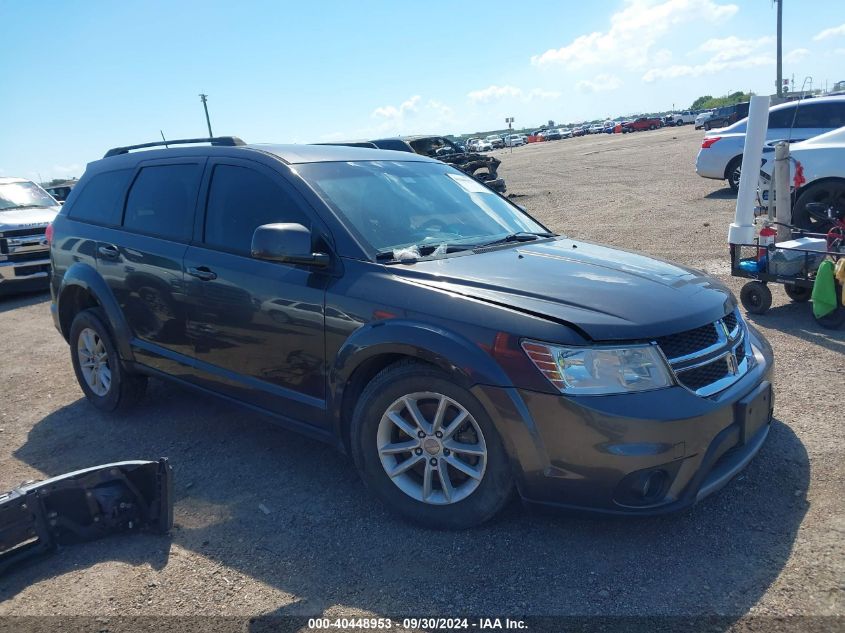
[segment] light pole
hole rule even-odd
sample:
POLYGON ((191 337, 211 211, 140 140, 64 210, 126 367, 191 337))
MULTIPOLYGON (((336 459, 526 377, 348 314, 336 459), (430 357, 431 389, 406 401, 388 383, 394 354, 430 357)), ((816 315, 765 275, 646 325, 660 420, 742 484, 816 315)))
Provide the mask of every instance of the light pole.
POLYGON ((777 92, 777 96, 781 97, 783 93, 782 62, 782 10, 783 0, 775 0, 777 3, 777 34, 776 57, 776 69, 777 77, 776 82, 777 92))
POLYGON ((210 120, 207 105, 207 94, 200 94, 200 96, 204 109, 207 123, 208 131, 209 138, 213 138, 213 135, 210 123, 210 120))

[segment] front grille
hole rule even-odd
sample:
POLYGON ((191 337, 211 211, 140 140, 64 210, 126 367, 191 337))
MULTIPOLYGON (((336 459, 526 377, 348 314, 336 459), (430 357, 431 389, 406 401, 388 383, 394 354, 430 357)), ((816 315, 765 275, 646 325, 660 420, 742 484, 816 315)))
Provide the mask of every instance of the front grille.
POLYGON ((734 331, 737 325, 737 317, 735 312, 731 312, 724 317, 723 321, 729 333, 734 331))
POLYGON ((713 362, 687 371, 678 373, 678 380, 689 389, 693 391, 697 391, 715 382, 724 378, 730 374, 730 369, 726 359, 723 357, 713 362))
POLYGON ((46 225, 41 227, 33 227, 20 229, 6 230, 0 231, 0 237, 11 237, 33 235, 43 235, 46 231, 46 225))
POLYGON ((680 333, 659 338, 657 342, 670 364, 679 383, 701 396, 710 396, 728 387, 748 371, 751 359, 747 358, 746 348, 745 329, 737 311, 733 311, 716 322, 680 333))
POLYGON ((49 259, 49 250, 45 249, 44 250, 23 252, 21 253, 15 253, 8 255, 4 261, 16 262, 22 262, 49 259))
POLYGON ((15 275, 18 277, 29 276, 38 273, 45 273, 49 272, 50 268, 50 264, 40 264, 38 265, 22 266, 14 269, 15 275))
POLYGON ((718 336, 716 328, 716 324, 712 323, 697 328, 676 334, 658 338, 657 342, 668 359, 674 359, 689 355, 711 346, 718 342, 718 336))

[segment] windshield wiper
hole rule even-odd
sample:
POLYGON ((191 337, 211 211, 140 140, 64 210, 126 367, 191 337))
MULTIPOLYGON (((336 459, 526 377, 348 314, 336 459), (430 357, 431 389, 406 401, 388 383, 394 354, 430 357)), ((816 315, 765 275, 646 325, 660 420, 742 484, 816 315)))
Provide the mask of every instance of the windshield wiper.
POLYGON ((514 232, 502 238, 481 244, 472 245, 473 250, 501 244, 505 244, 515 242, 527 242, 542 238, 555 237, 555 233, 545 232, 514 232))
MULTIPOLYGON (((421 244, 411 245, 399 248, 389 249, 382 250, 376 253, 376 260, 385 263, 399 263, 404 262, 411 263, 421 258, 429 256, 442 247, 444 247, 444 243, 435 243, 433 244, 421 244), (419 253, 419 257, 402 257, 401 259, 396 257, 396 252, 411 251, 415 248, 419 253)), ((445 243, 445 253, 452 253, 472 248, 472 245, 465 245, 450 243, 445 243)))
POLYGON ((16 206, 0 208, 0 211, 4 211, 16 209, 37 208, 49 208, 44 205, 30 204, 24 205, 16 205, 16 206))

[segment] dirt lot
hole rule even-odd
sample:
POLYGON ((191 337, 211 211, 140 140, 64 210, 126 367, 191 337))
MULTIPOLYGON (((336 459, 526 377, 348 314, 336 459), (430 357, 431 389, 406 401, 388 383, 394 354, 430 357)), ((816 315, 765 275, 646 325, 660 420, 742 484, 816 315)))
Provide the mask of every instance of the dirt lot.
MULTIPOLYGON (((777 352, 776 419, 769 441, 747 470, 720 493, 685 513, 661 518, 628 520, 527 515, 516 505, 491 525, 463 533, 430 532, 395 520, 362 486, 349 462, 325 446, 276 428, 266 418, 156 381, 142 407, 124 418, 101 415, 85 403, 73 377, 66 345, 52 327, 46 294, 0 299, 0 417, 0 488, 108 461, 169 456, 176 474, 176 526, 171 537, 126 536, 64 549, 56 555, 0 578, 0 614, 171 615, 346 614, 414 615, 615 614, 723 614, 728 616, 845 614, 845 404, 845 330, 833 333, 818 328, 807 305, 792 305, 778 287, 771 312, 753 319, 777 352)), ((693 171, 701 134, 690 127, 635 134, 580 138, 500 151, 502 172, 515 199, 555 230, 577 237, 637 250, 707 270, 739 289, 728 273, 726 234, 736 200, 721 182, 702 180, 693 171)))

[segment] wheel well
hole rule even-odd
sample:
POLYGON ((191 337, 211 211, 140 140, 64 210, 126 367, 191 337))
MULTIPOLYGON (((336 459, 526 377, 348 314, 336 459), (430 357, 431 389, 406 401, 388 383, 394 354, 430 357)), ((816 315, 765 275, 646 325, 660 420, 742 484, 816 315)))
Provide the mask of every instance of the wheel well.
POLYGON ((80 311, 94 307, 99 307, 99 303, 90 291, 80 286, 74 285, 68 287, 62 292, 59 303, 59 322, 63 336, 67 339, 69 335, 72 322, 75 317, 80 311))
POLYGON ((376 375, 389 366, 404 361, 413 361, 425 365, 435 366, 420 358, 403 354, 381 354, 363 361, 354 371, 343 391, 341 402, 340 418, 342 439, 345 448, 349 450, 351 443, 350 432, 353 413, 358 400, 366 387, 376 375))
POLYGON ((725 179, 729 179, 731 170, 733 172, 733 165, 737 160, 742 161, 742 154, 739 154, 731 159, 727 164, 725 169, 724 176, 725 179))
POLYGON ((816 185, 828 182, 834 182, 840 184, 845 184, 845 179, 833 176, 834 177, 827 177, 812 181, 807 183, 793 192, 793 204, 797 201, 800 196, 808 189, 816 185))

